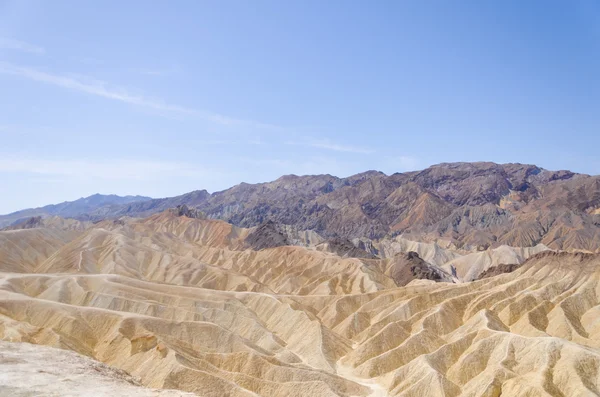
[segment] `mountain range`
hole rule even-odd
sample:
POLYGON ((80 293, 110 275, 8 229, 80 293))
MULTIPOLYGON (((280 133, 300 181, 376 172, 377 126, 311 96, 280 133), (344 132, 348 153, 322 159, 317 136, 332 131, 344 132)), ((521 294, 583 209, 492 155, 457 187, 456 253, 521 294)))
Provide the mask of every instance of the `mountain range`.
POLYGON ((5 215, 0 216, 0 227, 8 226, 13 224, 17 224, 32 217, 38 217, 59 216, 65 218, 77 218, 87 213, 95 211, 100 208, 111 205, 122 205, 130 203, 138 203, 150 200, 151 198, 143 196, 126 196, 94 194, 94 195, 69 202, 69 201, 57 204, 52 204, 37 208, 24 209, 5 215))
POLYGON ((444 163, 419 171, 387 175, 377 171, 369 171, 344 178, 327 175, 296 176, 287 174, 272 182, 253 184, 242 183, 229 189, 211 194, 203 189, 175 197, 159 199, 142 197, 94 196, 69 203, 22 211, 0 217, 0 227, 25 221, 28 217, 56 215, 94 222, 122 217, 145 217, 182 204, 200 210, 210 219, 220 219, 241 227, 254 227, 270 221, 304 230, 311 230, 327 238, 369 241, 400 235, 411 240, 436 243, 450 247, 482 250, 501 246, 530 247, 542 244, 552 249, 591 252, 600 251, 600 176, 592 176, 565 171, 550 171, 533 165, 481 163, 444 163))

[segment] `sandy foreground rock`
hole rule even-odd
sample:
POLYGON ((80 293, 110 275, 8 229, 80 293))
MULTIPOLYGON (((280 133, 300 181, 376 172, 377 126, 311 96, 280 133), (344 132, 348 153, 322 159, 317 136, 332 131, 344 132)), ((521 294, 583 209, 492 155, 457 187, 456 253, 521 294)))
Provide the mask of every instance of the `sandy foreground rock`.
POLYGON ((127 396, 136 397, 183 397, 196 395, 175 390, 155 390, 142 387, 137 380, 123 371, 111 368, 103 364, 73 352, 49 347, 24 343, 13 343, 0 341, 0 397, 27 397, 74 396, 107 397, 127 396))

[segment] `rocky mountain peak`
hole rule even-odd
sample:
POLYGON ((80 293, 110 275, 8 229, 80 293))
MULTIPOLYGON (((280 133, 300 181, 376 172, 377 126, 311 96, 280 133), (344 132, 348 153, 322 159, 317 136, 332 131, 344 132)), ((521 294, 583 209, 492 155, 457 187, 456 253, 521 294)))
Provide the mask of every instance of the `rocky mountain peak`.
POLYGON ((189 208, 187 205, 183 204, 169 210, 173 215, 180 217, 182 216, 195 219, 205 219, 206 215, 201 211, 197 209, 193 208, 189 208))

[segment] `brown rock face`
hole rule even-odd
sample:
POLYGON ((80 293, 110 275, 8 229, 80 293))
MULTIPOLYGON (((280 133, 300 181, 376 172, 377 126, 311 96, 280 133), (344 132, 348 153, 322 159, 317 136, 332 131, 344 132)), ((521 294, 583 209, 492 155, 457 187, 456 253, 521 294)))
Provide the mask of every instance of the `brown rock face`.
POLYGON ((28 229, 35 228, 39 227, 43 225, 43 221, 41 216, 36 216, 27 219, 16 224, 5 228, 2 230, 11 230, 28 229))
POLYGON ((184 216, 189 218, 198 219, 203 219, 207 217, 200 211, 194 208, 189 208, 187 205, 183 204, 169 210, 173 215, 178 216, 184 216))
POLYGON ((258 250, 283 246, 290 245, 286 235, 283 233, 273 221, 268 221, 257 227, 254 231, 250 233, 246 239, 246 243, 253 249, 258 250))
POLYGON ((338 238, 333 238, 317 246, 317 249, 321 248, 325 251, 332 252, 343 258, 351 257, 356 258, 372 259, 376 257, 375 255, 361 248, 357 247, 350 241, 346 239, 338 238))
POLYGON ((487 278, 496 276, 502 274, 511 273, 523 265, 517 264, 502 264, 497 266, 492 267, 482 272, 476 279, 479 280, 487 278))
POLYGON ((394 258, 393 265, 391 272, 391 276, 397 286, 403 286, 416 279, 421 280, 431 280, 437 282, 453 282, 452 276, 440 268, 430 264, 425 261, 415 252, 409 252, 406 254, 399 254, 394 258))

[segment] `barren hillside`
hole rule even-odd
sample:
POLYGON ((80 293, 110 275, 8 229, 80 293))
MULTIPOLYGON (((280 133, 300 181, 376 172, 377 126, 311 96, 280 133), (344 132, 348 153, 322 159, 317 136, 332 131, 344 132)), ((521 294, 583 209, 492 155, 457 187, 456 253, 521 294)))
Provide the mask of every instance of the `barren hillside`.
POLYGON ((166 211, 144 219, 124 218, 92 224, 42 220, 34 227, 0 232, 0 334, 2 340, 47 345, 77 352, 138 377, 143 386, 181 390, 203 396, 505 396, 586 396, 600 393, 600 337, 598 325, 600 258, 595 254, 543 252, 508 247, 480 252, 400 239, 378 245, 387 254, 376 257, 342 257, 324 237, 287 228, 275 228, 287 244, 255 249, 251 237, 258 229, 239 228, 223 221, 184 216, 190 211, 166 211), (468 273, 479 274, 510 259, 522 265, 512 272, 473 281, 464 277, 468 273), (459 271, 453 278, 451 265, 459 271))

